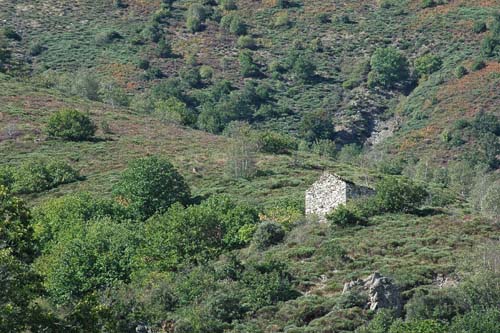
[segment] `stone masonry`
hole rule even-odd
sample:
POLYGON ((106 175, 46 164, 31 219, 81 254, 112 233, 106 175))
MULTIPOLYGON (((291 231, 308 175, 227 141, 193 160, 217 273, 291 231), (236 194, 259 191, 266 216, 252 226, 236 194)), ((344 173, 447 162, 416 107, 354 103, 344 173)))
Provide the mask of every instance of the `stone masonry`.
POLYGON ((326 172, 306 191, 305 198, 305 208, 306 216, 317 216, 320 222, 326 222, 326 215, 331 212, 337 207, 342 204, 345 204, 350 199, 363 196, 375 194, 373 190, 367 187, 357 185, 334 174, 326 172))

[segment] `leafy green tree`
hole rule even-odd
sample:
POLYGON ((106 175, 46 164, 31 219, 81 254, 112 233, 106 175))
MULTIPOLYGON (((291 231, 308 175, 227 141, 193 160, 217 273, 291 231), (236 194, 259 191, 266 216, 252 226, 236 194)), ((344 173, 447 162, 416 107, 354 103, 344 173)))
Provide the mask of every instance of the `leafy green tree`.
POLYGON ((34 254, 33 229, 31 223, 29 211, 22 200, 11 195, 8 189, 4 186, 0 184, 0 249, 9 249, 9 254, 24 262, 31 262, 34 258, 34 254))
POLYGON ((11 195, 6 186, 0 185, 0 303, 0 332, 26 332, 34 324, 32 316, 35 309, 32 305, 32 301, 42 293, 41 280, 29 265, 34 260, 35 250, 30 214, 23 201, 11 195))
POLYGON ((37 263, 37 267, 45 278, 47 289, 52 299, 58 304, 65 304, 83 299, 98 290, 111 287, 120 281, 127 282, 132 271, 132 260, 140 242, 140 235, 132 225, 124 222, 114 222, 109 219, 97 219, 83 225, 77 223, 60 233, 56 239, 45 249, 44 254, 37 263))
POLYGON ((84 225, 95 219, 106 218, 112 219, 118 221, 125 220, 129 217, 124 207, 113 200, 104 198, 100 198, 88 193, 83 192, 64 196, 45 201, 43 204, 37 206, 33 211, 33 219, 36 231, 35 236, 41 248, 46 247, 49 242, 58 237, 59 233, 71 228, 72 226, 77 224, 84 225))
POLYGON ((34 332, 36 328, 32 317, 35 309, 32 305, 33 300, 42 294, 41 279, 28 264, 19 260, 12 252, 12 248, 1 248, 0 251, 0 316, 0 331, 5 332, 19 333, 28 331, 34 332))
POLYGON ((47 133, 52 136, 68 140, 78 141, 87 140, 93 137, 96 130, 96 126, 89 116, 87 114, 77 110, 71 109, 63 109, 50 116, 46 128, 47 133))
POLYGON ((133 212, 138 216, 145 219, 156 213, 166 211, 173 203, 178 202, 186 205, 190 199, 190 190, 183 178, 170 162, 163 158, 156 156, 151 156, 135 160, 129 163, 128 167, 122 174, 119 181, 114 188, 115 195, 133 212))
POLYGON ((248 241, 241 232, 246 228, 255 224, 258 218, 256 211, 248 206, 236 204, 227 197, 213 197, 197 205, 184 208, 179 204, 173 205, 165 214, 156 216, 147 221, 145 228, 145 236, 148 242, 141 252, 141 257, 147 261, 147 267, 159 269, 174 269, 189 263, 203 263, 225 251, 244 246, 248 241))
POLYGON ((372 56, 370 64, 372 69, 369 75, 369 84, 372 86, 381 86, 387 88, 392 88, 409 78, 410 74, 408 62, 405 56, 398 50, 392 47, 386 48, 378 48, 372 56))

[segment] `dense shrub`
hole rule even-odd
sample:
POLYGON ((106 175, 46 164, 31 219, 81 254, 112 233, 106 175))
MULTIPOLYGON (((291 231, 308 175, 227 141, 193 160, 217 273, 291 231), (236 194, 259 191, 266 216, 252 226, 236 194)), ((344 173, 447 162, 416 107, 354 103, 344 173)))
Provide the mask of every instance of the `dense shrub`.
POLYGON ((13 28, 9 26, 5 26, 1 31, 2 34, 5 38, 10 39, 17 41, 21 41, 22 39, 21 35, 13 28))
POLYGON ((284 301, 295 298, 300 294, 293 289, 293 279, 287 268, 283 263, 279 263, 275 261, 270 262, 256 263, 250 264, 246 267, 241 280, 242 287, 246 289, 242 300, 248 305, 251 310, 256 310, 268 305, 275 304, 280 301, 284 301))
POLYGON ((211 67, 207 65, 201 65, 199 69, 199 74, 202 80, 211 80, 214 74, 214 69, 211 67))
POLYGON ((240 36, 238 39, 237 44, 239 48, 243 48, 250 49, 252 50, 256 48, 256 43, 254 39, 250 36, 240 36))
POLYGON ((354 143, 350 144, 347 144, 343 146, 337 156, 338 160, 347 163, 353 164, 357 162, 362 152, 362 146, 358 144, 354 143))
POLYGON ((323 110, 319 110, 314 112, 308 113, 305 114, 300 124, 299 130, 302 137, 308 141, 311 142, 322 139, 327 140, 332 140, 335 135, 335 129, 329 112, 323 110))
POLYGON ((150 40, 155 43, 159 42, 160 41, 163 34, 158 22, 154 21, 150 22, 152 23, 147 24, 141 32, 142 38, 149 40, 150 40))
POLYGON ((471 70, 473 71, 477 71, 482 69, 486 67, 486 63, 481 59, 475 59, 471 66, 471 70))
POLYGON ((251 52, 247 50, 240 52, 239 58, 240 67, 240 71, 244 78, 245 77, 251 77, 255 76, 259 73, 259 69, 256 63, 254 62, 253 57, 251 52))
POLYGON ((264 222, 259 224, 254 234, 253 241, 257 248, 261 250, 267 249, 269 247, 277 244, 282 241, 285 235, 285 232, 283 228, 280 224, 273 222, 264 222))
POLYGON ((0 71, 3 71, 5 67, 5 66, 9 61, 10 60, 12 55, 12 51, 8 48, 7 42, 0 36, 0 71))
POLYGON ((459 79, 468 74, 468 72, 466 68, 463 66, 461 65, 456 67, 454 73, 456 77, 457 78, 459 79))
POLYGON ((196 17, 190 16, 188 16, 186 20, 186 26, 189 31, 193 33, 200 31, 201 31, 202 27, 202 21, 196 17))
POLYGON ((280 12, 275 16, 274 27, 280 28, 281 27, 289 27, 290 23, 288 12, 284 11, 285 12, 280 12))
POLYGON ((192 88, 195 88, 200 86, 201 82, 201 77, 199 68, 194 66, 192 67, 188 67, 181 70, 179 74, 182 81, 184 83, 188 86, 192 88))
POLYGON ((405 306, 406 318, 410 320, 420 320, 424 319, 443 320, 449 321, 463 310, 459 308, 459 307, 456 301, 456 294, 455 294, 449 290, 437 290, 426 293, 416 293, 405 306))
POLYGON ((346 207, 346 205, 340 205, 327 217, 329 221, 333 224, 338 226, 345 227, 358 224, 363 223, 363 219, 353 206, 346 207))
POLYGON ((0 166, 0 185, 4 186, 10 190, 15 180, 14 179, 14 169, 8 166, 0 166))
POLYGON ((171 97, 165 100, 160 100, 155 103, 155 107, 154 111, 157 116, 163 121, 170 123, 175 123, 183 125, 193 125, 196 121, 196 114, 183 102, 174 97, 171 97))
POLYGON ((172 48, 169 41, 165 39, 161 39, 158 44, 156 50, 158 57, 163 58, 167 58, 172 56, 172 48))
POLYGON ((127 168, 122 174, 118 183, 115 185, 114 192, 117 197, 139 217, 146 218, 158 212, 165 212, 173 203, 178 202, 185 204, 189 202, 190 198, 190 190, 183 178, 169 161, 161 157, 153 156, 138 159, 130 162, 127 168))
POLYGON ((500 36, 497 36, 492 33, 484 38, 481 46, 481 50, 484 56, 487 57, 493 57, 497 55, 500 51, 500 36))
POLYGON ((413 182, 407 179, 396 177, 387 177, 376 184, 376 201, 381 211, 392 212, 409 212, 419 207, 423 202, 427 195, 425 190, 422 186, 414 184, 413 182))
POLYGON ((419 76, 429 75, 437 71, 441 68, 442 64, 442 62, 441 58, 435 55, 431 54, 428 54, 423 56, 416 59, 415 62, 415 69, 416 71, 419 76))
POLYGON ((258 134, 258 139, 260 150, 267 153, 282 154, 286 154, 292 151, 297 149, 297 143, 295 139, 287 135, 282 134, 277 132, 269 131, 258 134))
POLYGON ((91 100, 96 101, 100 100, 99 92, 100 88, 100 82, 97 76, 93 73, 89 71, 83 70, 76 73, 74 80, 72 81, 70 89, 72 94, 91 100))
POLYGON ((473 32, 478 33, 476 34, 482 33, 487 31, 487 26, 485 22, 480 21, 476 21, 473 26, 473 32))
POLYGON ((13 192, 26 194, 27 193, 35 193, 44 191, 58 186, 59 185, 73 182, 79 179, 79 173, 68 164, 66 162, 54 160, 49 162, 44 160, 36 160, 34 161, 27 161, 16 168, 11 170, 12 180, 11 186, 13 192))
POLYGON ((389 309, 380 309, 375 315, 371 321, 365 326, 361 327, 356 330, 356 333, 387 333, 390 327, 396 318, 396 315, 393 310, 389 309))
POLYGON ((392 47, 380 48, 375 51, 371 59, 371 66, 372 70, 369 75, 369 82, 370 86, 374 86, 379 85, 387 88, 391 88, 408 79, 410 74, 408 62, 405 56, 398 50, 392 47))
POLYGON ((429 8, 434 7, 438 4, 435 0, 422 0, 421 7, 425 9, 425 8, 429 8))
POLYGON ((78 141, 91 139, 94 135, 96 130, 96 126, 87 114, 77 110, 71 109, 63 109, 50 116, 46 128, 48 135, 68 140, 78 141))
POLYGON ((29 52, 30 56, 36 57, 46 50, 46 47, 40 42, 36 42, 30 45, 29 52))
POLYGON ((391 326, 388 333, 447 333, 447 325, 438 321, 430 320, 420 320, 416 321, 404 322, 401 320, 396 320, 391 326))
POLYGON ((295 77, 301 81, 305 82, 309 81, 315 77, 316 66, 312 59, 311 55, 301 54, 295 60, 292 67, 292 71, 295 77))
POLYGON ((219 0, 218 2, 222 9, 227 10, 233 10, 237 9, 236 1, 234 0, 219 0))
POLYGON ((483 311, 473 311, 466 314, 462 316, 455 317, 451 326, 450 325, 449 333, 459 333, 466 332, 471 333, 475 332, 488 333, 495 333, 500 332, 500 310, 493 308, 483 311))
POLYGON ((221 27, 227 31, 231 33, 239 36, 244 35, 247 33, 247 26, 240 16, 236 14, 230 14, 223 16, 220 22, 221 27))
POLYGON ((147 80, 152 80, 161 78, 164 76, 162 70, 156 67, 149 67, 144 74, 144 79, 147 80))
POLYGON ((205 21, 206 17, 206 11, 205 7, 199 4, 195 3, 189 7, 189 8, 187 12, 186 21, 186 27, 193 33, 201 30, 202 26, 202 23, 205 21))
POLYGON ((137 67, 141 69, 146 70, 150 67, 150 61, 148 59, 144 58, 143 59, 139 59, 137 62, 137 67))
POLYGON ((114 42, 115 41, 123 38, 119 32, 115 31, 105 31, 97 34, 95 38, 96 44, 100 46, 106 45, 114 42))
POLYGON ((117 106, 122 106, 127 107, 130 103, 130 97, 124 89, 113 82, 106 82, 100 85, 99 94, 103 102, 109 104, 114 108, 117 106))

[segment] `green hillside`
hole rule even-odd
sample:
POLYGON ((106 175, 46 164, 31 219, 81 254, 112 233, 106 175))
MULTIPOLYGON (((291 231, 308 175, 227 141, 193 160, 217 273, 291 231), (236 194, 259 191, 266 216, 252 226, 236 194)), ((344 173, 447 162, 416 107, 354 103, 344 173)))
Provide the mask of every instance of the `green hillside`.
POLYGON ((377 333, 495 333, 500 331, 500 280, 498 263, 500 241, 500 0, 393 0, 210 0, 0 1, 0 332, 334 333, 338 332, 377 333), (304 197, 306 190, 326 171, 377 191, 374 196, 352 199, 329 214, 327 224, 305 214, 304 197))

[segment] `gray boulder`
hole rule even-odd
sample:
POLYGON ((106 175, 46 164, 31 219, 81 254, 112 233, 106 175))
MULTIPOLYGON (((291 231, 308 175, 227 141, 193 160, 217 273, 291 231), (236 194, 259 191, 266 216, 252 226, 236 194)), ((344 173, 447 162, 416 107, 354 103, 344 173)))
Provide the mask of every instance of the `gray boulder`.
POLYGON ((390 278, 382 276, 379 272, 375 272, 363 280, 359 279, 354 281, 349 282, 344 285, 343 294, 350 292, 362 292, 367 294, 368 296, 366 307, 372 310, 376 310, 384 308, 394 308, 399 314, 402 309, 402 299, 398 288, 390 278))

